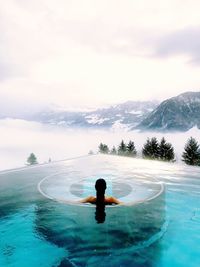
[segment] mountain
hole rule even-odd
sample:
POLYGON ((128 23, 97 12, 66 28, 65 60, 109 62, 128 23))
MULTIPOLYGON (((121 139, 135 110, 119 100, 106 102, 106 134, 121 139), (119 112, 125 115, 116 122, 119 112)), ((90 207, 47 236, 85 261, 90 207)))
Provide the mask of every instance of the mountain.
POLYGON ((137 125, 153 110, 158 106, 158 102, 154 101, 146 101, 142 102, 138 101, 127 101, 127 102, 106 108, 94 110, 95 111, 82 112, 78 111, 78 112, 74 111, 58 110, 51 109, 40 112, 34 115, 31 119, 39 122, 51 124, 56 125, 61 125, 71 127, 76 127, 111 128, 125 128, 129 129, 137 125))
POLYGON ((65 127, 99 128, 133 130, 137 129, 145 131, 145 130, 158 131, 186 131, 196 126, 200 129, 200 92, 187 92, 174 97, 170 98, 160 103, 160 104, 156 101, 128 101, 124 103, 105 108, 87 111, 70 111, 67 107, 63 108, 53 105, 44 107, 39 107, 36 113, 36 108, 26 109, 20 108, 22 109, 15 113, 11 106, 8 111, 5 107, 0 106, 0 119, 3 119, 7 117, 39 122, 53 125, 57 125, 65 127))
POLYGON ((171 130, 178 131, 186 131, 190 129, 196 125, 200 130, 200 92, 187 92, 174 97, 173 97, 164 101, 153 110, 137 127, 137 128, 145 130, 152 130, 167 131, 171 130))

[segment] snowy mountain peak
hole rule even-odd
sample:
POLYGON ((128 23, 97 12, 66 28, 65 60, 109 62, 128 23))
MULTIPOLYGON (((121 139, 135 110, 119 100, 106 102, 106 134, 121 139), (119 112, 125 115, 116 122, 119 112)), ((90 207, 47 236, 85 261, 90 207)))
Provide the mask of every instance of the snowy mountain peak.
POLYGON ((172 130, 185 131, 190 129, 196 126, 200 129, 200 92, 187 92, 174 97, 173 97, 164 101, 152 112, 137 126, 141 129, 148 130, 172 130))
POLYGON ((34 119, 40 122, 66 126, 75 127, 91 127, 112 128, 112 127, 116 128, 116 126, 120 124, 120 128, 131 128, 135 126, 139 123, 146 117, 148 113, 154 109, 158 104, 156 101, 147 101, 143 102, 133 101, 127 101, 127 102, 106 108, 103 108, 92 111, 84 111, 86 112, 78 111, 66 111, 57 109, 49 110, 40 113, 36 115, 34 119))

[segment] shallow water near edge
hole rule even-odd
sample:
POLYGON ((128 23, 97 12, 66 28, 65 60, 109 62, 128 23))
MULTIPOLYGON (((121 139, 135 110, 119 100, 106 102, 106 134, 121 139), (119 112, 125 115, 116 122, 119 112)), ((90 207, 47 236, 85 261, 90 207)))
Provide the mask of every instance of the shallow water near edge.
MULTIPOLYGON (((94 155, 61 162, 0 173, 0 258, 0 266, 14 266, 18 267, 27 266, 109 266, 160 267, 164 266, 187 267, 199 267, 200 263, 200 168, 174 164, 112 156, 94 155), (125 204, 131 201, 131 205, 125 205, 105 208, 105 223, 97 223, 95 216, 95 206, 68 204, 56 199, 60 194, 57 185, 67 178, 71 186, 64 188, 62 194, 70 192, 71 197, 80 198, 94 191, 89 191, 88 183, 100 176, 108 180, 108 192, 119 198, 124 199, 125 204), (140 191, 137 186, 143 185, 152 194, 152 179, 156 179, 153 184, 159 187, 160 183, 164 183, 165 191, 154 199, 137 203, 133 201, 135 188, 135 195, 145 193, 140 191), (54 200, 46 197, 38 191, 38 184, 46 177, 51 177, 50 194, 54 195, 54 200), (139 181, 139 184, 132 181, 139 181)), ((146 195, 141 195, 141 199, 144 199, 146 195)))

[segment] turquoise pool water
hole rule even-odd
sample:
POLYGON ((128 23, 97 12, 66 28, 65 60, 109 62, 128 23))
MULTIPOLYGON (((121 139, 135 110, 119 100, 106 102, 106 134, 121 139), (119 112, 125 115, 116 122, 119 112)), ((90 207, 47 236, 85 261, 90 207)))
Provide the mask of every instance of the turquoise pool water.
POLYGON ((166 267, 170 266, 179 267, 200 267, 200 168, 181 165, 111 156, 95 155, 46 165, 2 172, 0 174, 0 266, 14 266, 18 267, 33 266, 57 267, 82 266, 95 266, 166 267), (108 187, 108 194, 112 194, 124 201, 125 205, 105 208, 106 215, 104 223, 98 224, 95 218, 95 206, 89 205, 77 205, 67 202, 69 197, 75 201, 89 194, 93 194, 91 187, 98 176, 107 179, 108 187), (158 194, 162 183, 165 188, 163 194, 158 194), (38 189, 38 185, 41 185, 43 195, 38 189))

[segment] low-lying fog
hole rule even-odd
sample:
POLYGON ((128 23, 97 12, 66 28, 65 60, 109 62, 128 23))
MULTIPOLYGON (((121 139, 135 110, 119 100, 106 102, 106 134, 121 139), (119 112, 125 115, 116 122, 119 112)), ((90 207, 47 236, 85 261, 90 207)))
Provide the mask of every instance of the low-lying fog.
POLYGON ((141 133, 136 131, 126 132, 123 130, 111 130, 73 129, 68 129, 60 127, 45 125, 39 123, 20 120, 9 119, 0 120, 0 170, 18 167, 25 166, 27 157, 28 157, 32 151, 36 156, 40 164, 41 163, 47 162, 50 157, 54 161, 87 154, 91 149, 95 154, 98 150, 98 146, 100 142, 106 143, 111 149, 113 145, 118 146, 122 138, 126 143, 130 140, 134 141, 137 150, 140 154, 143 145, 146 141, 147 137, 151 137, 156 136, 159 140, 163 135, 168 142, 172 143, 175 150, 177 160, 181 163, 181 156, 186 142, 189 137, 192 136, 200 143, 200 130, 194 128, 187 132, 183 133, 147 133, 149 132, 141 133))

